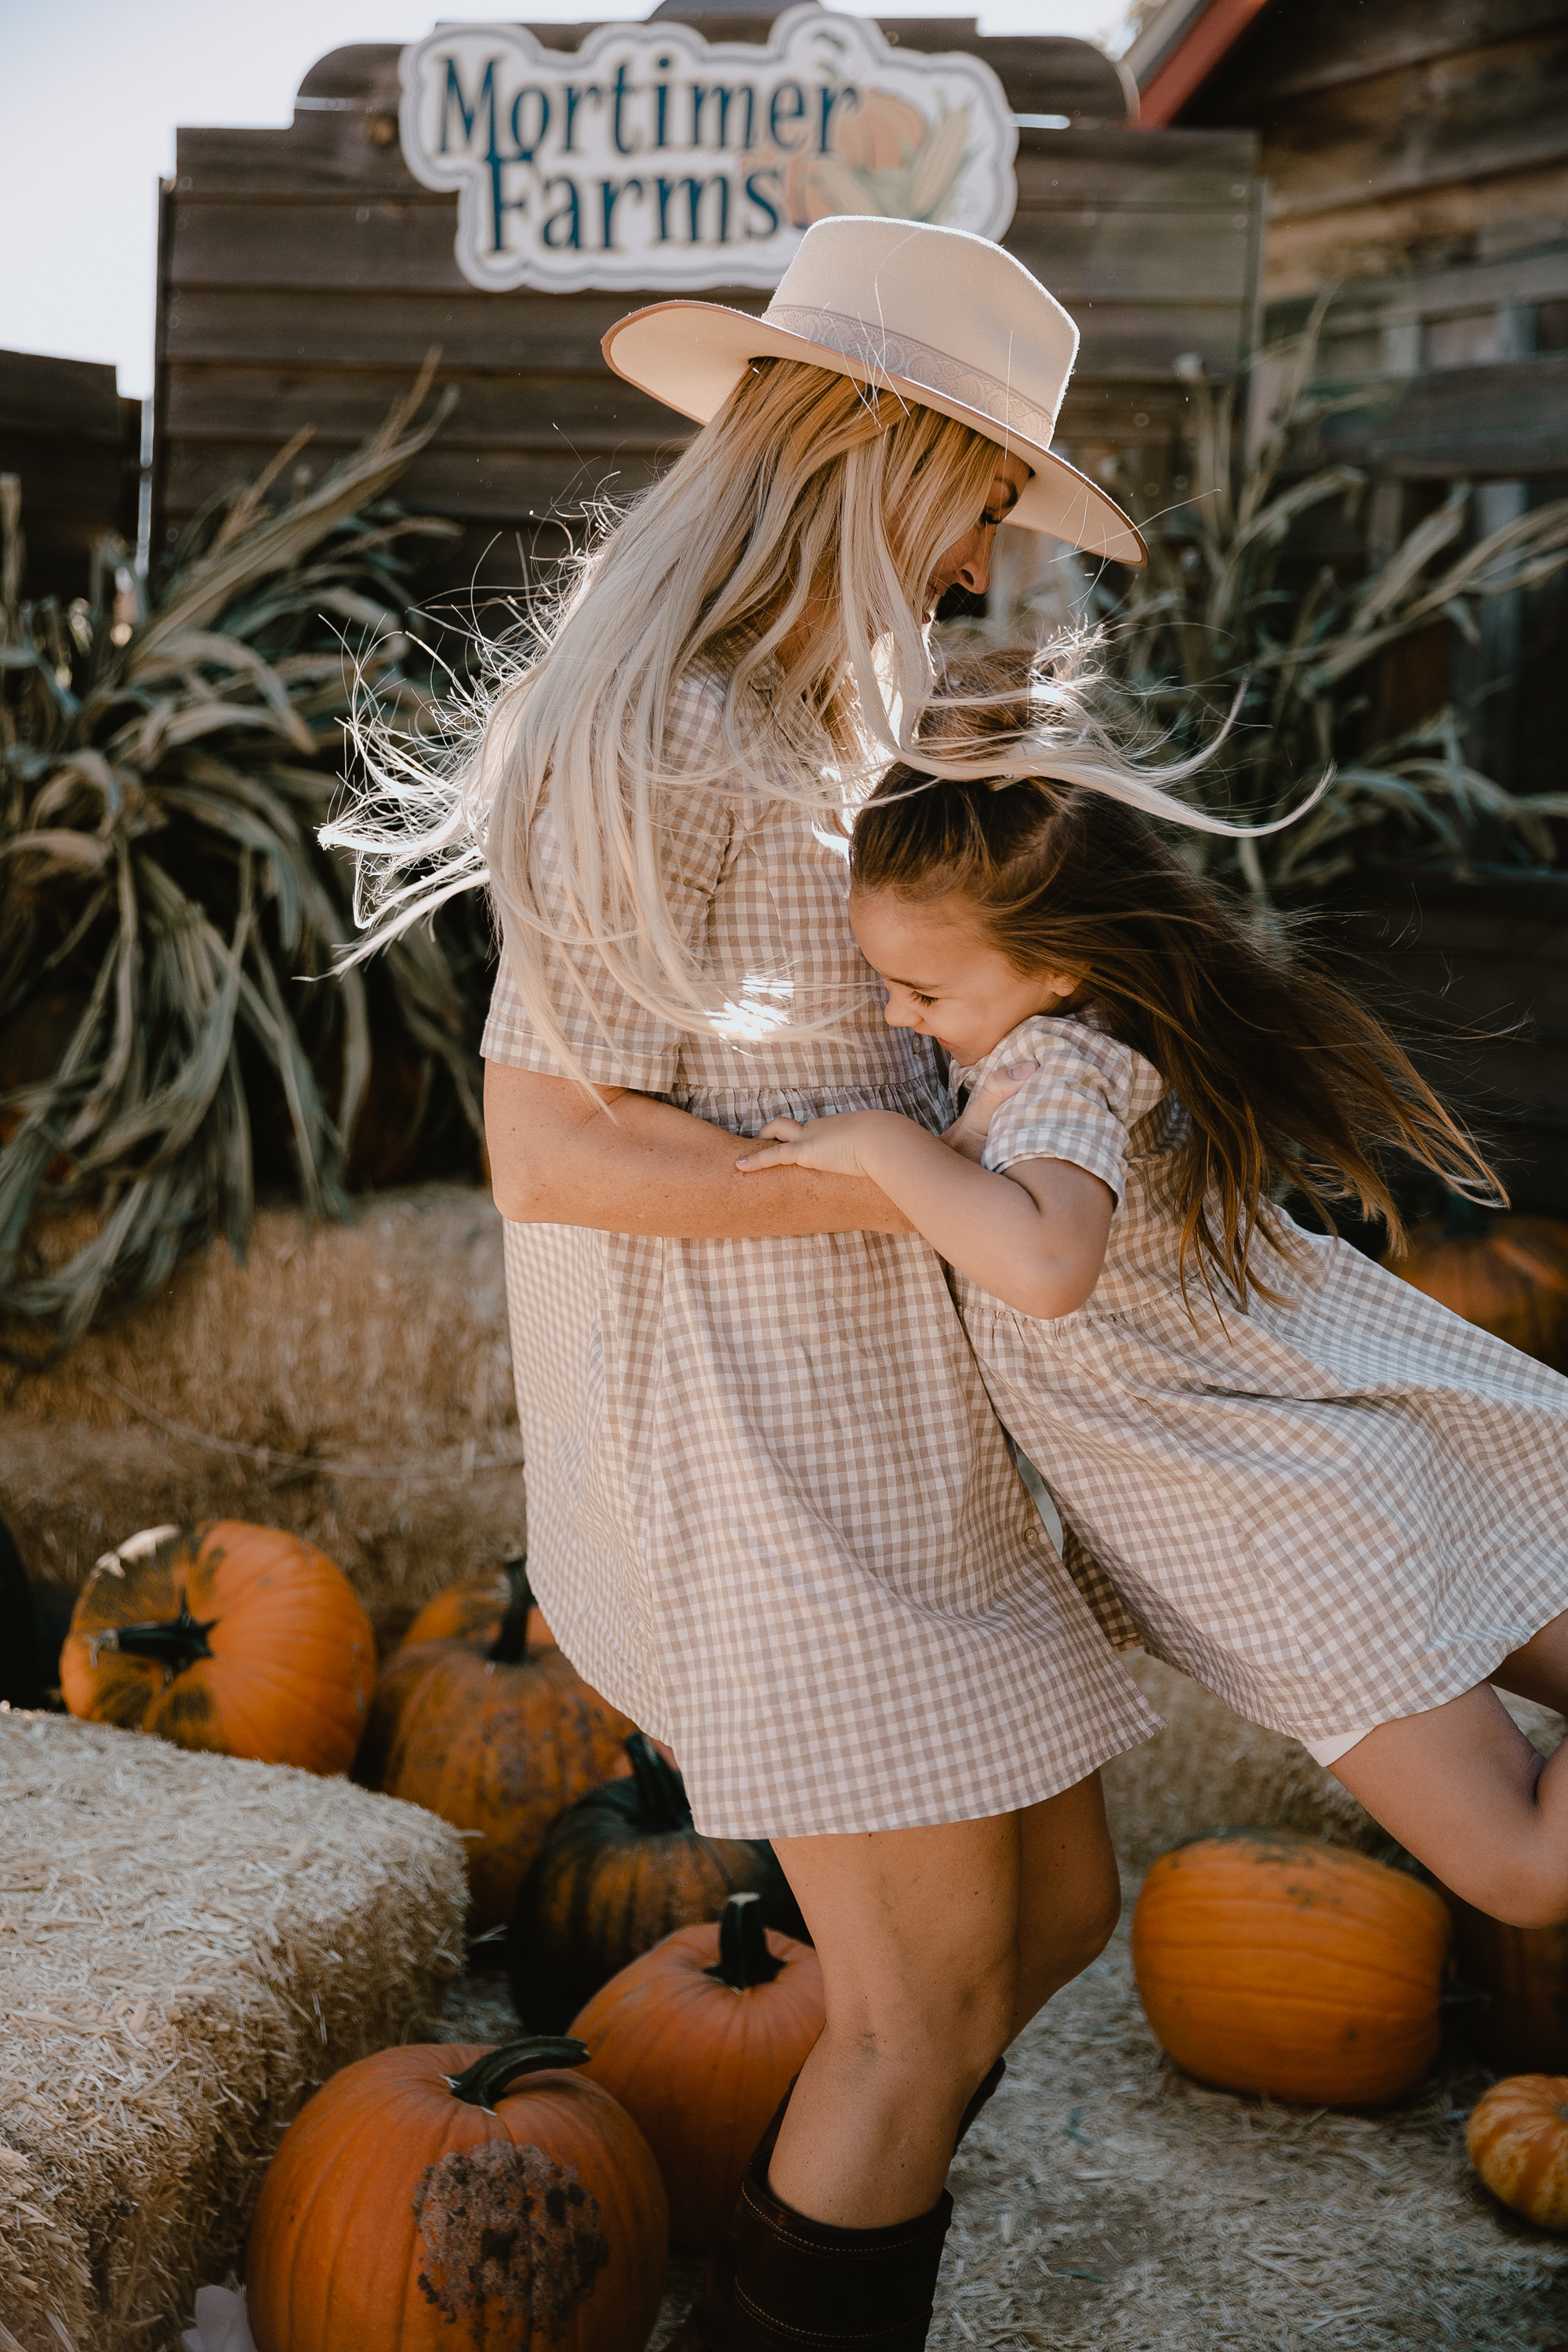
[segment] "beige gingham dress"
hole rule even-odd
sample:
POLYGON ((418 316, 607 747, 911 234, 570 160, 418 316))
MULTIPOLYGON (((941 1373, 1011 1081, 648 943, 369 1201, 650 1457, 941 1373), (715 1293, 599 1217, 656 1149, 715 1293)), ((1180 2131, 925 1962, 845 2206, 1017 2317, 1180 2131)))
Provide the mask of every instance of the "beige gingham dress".
MULTIPOLYGON (((563 1649, 593 1685, 679 1757, 700 1829, 716 1835, 798 1835, 912 1826, 993 1815, 1057 1794, 1159 1727, 1047 1540, 991 1412, 939 1259, 919 1238, 861 1233, 692 1242, 509 1222, 505 1236, 511 1338, 527 1475, 531 1580, 563 1649)), ((748 1138, 769 1118, 880 1106, 940 1127, 950 1107, 928 1049, 889 1029, 847 920, 847 863, 797 805, 698 785, 668 809, 668 867, 706 971, 734 998, 850 1008, 832 1035, 797 1038, 783 1026, 749 1044, 667 1029, 585 964, 608 1038, 565 984, 556 1002, 591 1079, 654 1095, 748 1138)), ((682 689, 665 748, 670 769, 710 770, 721 753, 721 693, 711 681, 682 689)), ((537 1072, 557 1068, 528 1024, 503 961, 483 1043, 486 1058, 537 1072)))
POLYGON ((1207 1685, 1246 1717, 1303 1739, 1326 1763, 1375 1725, 1437 1706, 1487 1679, 1501 1660, 1568 1606, 1568 1381, 1467 1323, 1338 1240, 1298 1232, 1307 1271, 1264 1247, 1255 1266, 1293 1303, 1215 1310, 1193 1265, 1183 1301, 1169 1172, 1184 1115, 1155 1068, 1131 1049, 1073 1016, 1031 1017, 979 1065, 952 1073, 955 1087, 1031 1059, 1038 1066, 992 1119, 984 1161, 995 1171, 1047 1157, 1085 1167, 1118 1195, 1105 1268, 1087 1305, 1056 1320, 1030 1319, 962 1280, 960 1305, 998 1414, 1043 1474, 1068 1528, 1067 1561, 1113 1642, 1141 1644, 1207 1685))

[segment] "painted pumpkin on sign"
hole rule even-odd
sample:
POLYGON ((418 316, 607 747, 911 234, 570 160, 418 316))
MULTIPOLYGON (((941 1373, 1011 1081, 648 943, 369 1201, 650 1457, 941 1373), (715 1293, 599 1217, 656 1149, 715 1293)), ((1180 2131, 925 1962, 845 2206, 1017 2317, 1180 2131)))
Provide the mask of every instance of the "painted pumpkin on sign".
POLYGON ((616 2097, 638 2124, 656 2157, 669 2196, 671 2242, 687 2249, 707 2248, 731 2212, 747 2160, 824 2027, 821 1967, 812 1948, 764 1929, 755 1894, 731 1895, 720 1922, 679 1929, 610 1979, 578 2015, 570 2031, 591 2051, 586 2074, 616 2097))
POLYGON ((1447 1906, 1430 1888, 1360 1853, 1291 1832, 1235 1829, 1197 1840, 1164 1856, 1148 1874, 1134 1914, 1131 1940, 1135 1980, 1150 2026, 1176 2064, 1205 2084, 1317 2105, 1373 2105, 1398 2097, 1422 2081, 1438 2050, 1441 1978, 1450 1926, 1447 1906))
POLYGON ((584 1795, 554 1823, 521 1890, 505 1944, 509 1980, 519 2016, 534 2032, 559 2032, 610 1978, 675 1929, 718 1918, 731 1893, 753 1890, 763 1897, 765 1922, 805 1941, 805 1926, 775 1856, 767 1842, 706 1838, 695 1829, 681 1778, 639 1731, 625 1742, 633 1772, 584 1795))
POLYGON ((579 2042, 519 2041, 496 2050, 425 2045, 388 2049, 344 2068, 316 2093, 284 2136, 263 2180, 246 2252, 247 2303, 258 2352, 642 2352, 660 2305, 666 2264, 668 2211, 658 2167, 637 2126, 607 2094, 571 2072, 587 2054, 579 2042))
POLYGON ((334 1774, 349 1770, 367 1719, 374 1682, 374 1641, 369 1620, 343 1574, 315 1546, 286 1531, 238 1522, 211 1521, 191 1528, 169 1527, 147 1530, 100 1560, 79 1598, 60 1658, 61 1688, 72 1714, 159 1736, 181 1746, 334 1774))
POLYGON ((528 1632, 531 1601, 524 1582, 488 1652, 459 1640, 405 1643, 383 1669, 354 1774, 363 1784, 423 1806, 472 1836, 467 1844, 474 1922, 480 1928, 505 1923, 513 1910, 521 1885, 558 1814, 616 1770, 630 1724, 581 1678, 557 1646, 535 1643, 528 1632))

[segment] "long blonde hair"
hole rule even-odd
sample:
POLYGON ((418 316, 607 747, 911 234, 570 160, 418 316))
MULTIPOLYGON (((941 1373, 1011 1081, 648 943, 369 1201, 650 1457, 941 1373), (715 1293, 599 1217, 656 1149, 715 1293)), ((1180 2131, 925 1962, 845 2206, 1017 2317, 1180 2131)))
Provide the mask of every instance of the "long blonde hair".
MULTIPOLYGON (((458 713, 442 755, 372 713, 355 731, 364 778, 353 807, 322 838, 356 853, 363 958, 466 888, 489 884, 528 1021, 563 1069, 582 1076, 558 1010, 563 973, 602 1027, 584 951, 636 1003, 683 1032, 721 1023, 732 1013, 705 979, 670 906, 659 823, 672 793, 709 792, 717 803, 744 791, 795 803, 832 824, 865 796, 889 759, 910 755, 934 680, 921 611, 937 558, 977 524, 1003 456, 997 445, 957 421, 809 363, 757 361, 665 476, 579 559, 553 607, 532 615, 527 645, 502 649, 493 677, 458 713), (701 682, 721 703, 721 752, 706 772, 666 771, 662 749, 675 697, 701 682), (763 692, 772 704, 766 766, 758 736, 763 692), (544 824, 553 832, 553 859, 540 852, 544 824)), ((1046 683, 1042 711, 1058 773, 1205 830, 1240 831, 1184 806, 1163 790, 1198 762, 1150 772, 1126 759, 1094 719, 1089 694, 1046 683)), ((1041 738, 1017 753, 1019 772, 1038 772, 1041 738)), ((920 765, 943 772, 953 764, 924 751, 920 765)))

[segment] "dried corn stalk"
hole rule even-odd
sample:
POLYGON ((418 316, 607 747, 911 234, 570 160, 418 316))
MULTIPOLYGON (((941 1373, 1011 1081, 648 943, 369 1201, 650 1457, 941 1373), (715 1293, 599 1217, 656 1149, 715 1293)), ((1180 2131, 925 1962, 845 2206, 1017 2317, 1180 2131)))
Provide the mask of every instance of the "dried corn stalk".
MULTIPOLYGON (((292 442, 252 487, 197 517, 150 613, 126 617, 126 592, 71 609, 22 604, 16 499, 5 501, 0 646, 0 1305, 11 1317, 12 1350, 30 1359, 68 1346, 107 1308, 156 1293, 181 1255, 221 1232, 240 1251, 253 1214, 253 1114, 259 1099, 288 1127, 300 1197, 312 1213, 342 1212, 344 1156, 372 1067, 366 982, 356 972, 318 988, 352 927, 350 878, 315 841, 336 792, 354 670, 345 633, 374 638, 359 675, 416 725, 426 698, 415 676, 401 548, 411 535, 448 535, 452 526, 382 505, 387 488, 441 425, 452 394, 418 427, 431 367, 364 447, 274 512, 268 493, 304 442, 292 442)), ((387 962, 396 1023, 418 1051, 445 1064, 477 1129, 475 1017, 441 948, 425 934, 399 943, 387 962)))

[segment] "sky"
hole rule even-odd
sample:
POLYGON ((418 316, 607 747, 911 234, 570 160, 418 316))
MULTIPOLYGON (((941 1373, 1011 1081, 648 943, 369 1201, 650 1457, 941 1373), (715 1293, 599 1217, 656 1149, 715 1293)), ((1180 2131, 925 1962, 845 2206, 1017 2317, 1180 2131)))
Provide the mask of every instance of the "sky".
MULTIPOLYGON (((288 126, 298 84, 316 58, 346 43, 416 39, 439 21, 574 20, 645 17, 654 0, 526 0, 510 6, 397 0, 0 0, 0 347, 116 363, 121 394, 145 397, 152 386, 157 178, 173 171, 175 126, 288 126)), ((954 16, 978 11, 983 32, 1079 35, 1118 51, 1125 45, 1125 0, 881 0, 887 14, 954 16)), ((837 0, 846 13, 873 15, 874 6, 837 0)))

